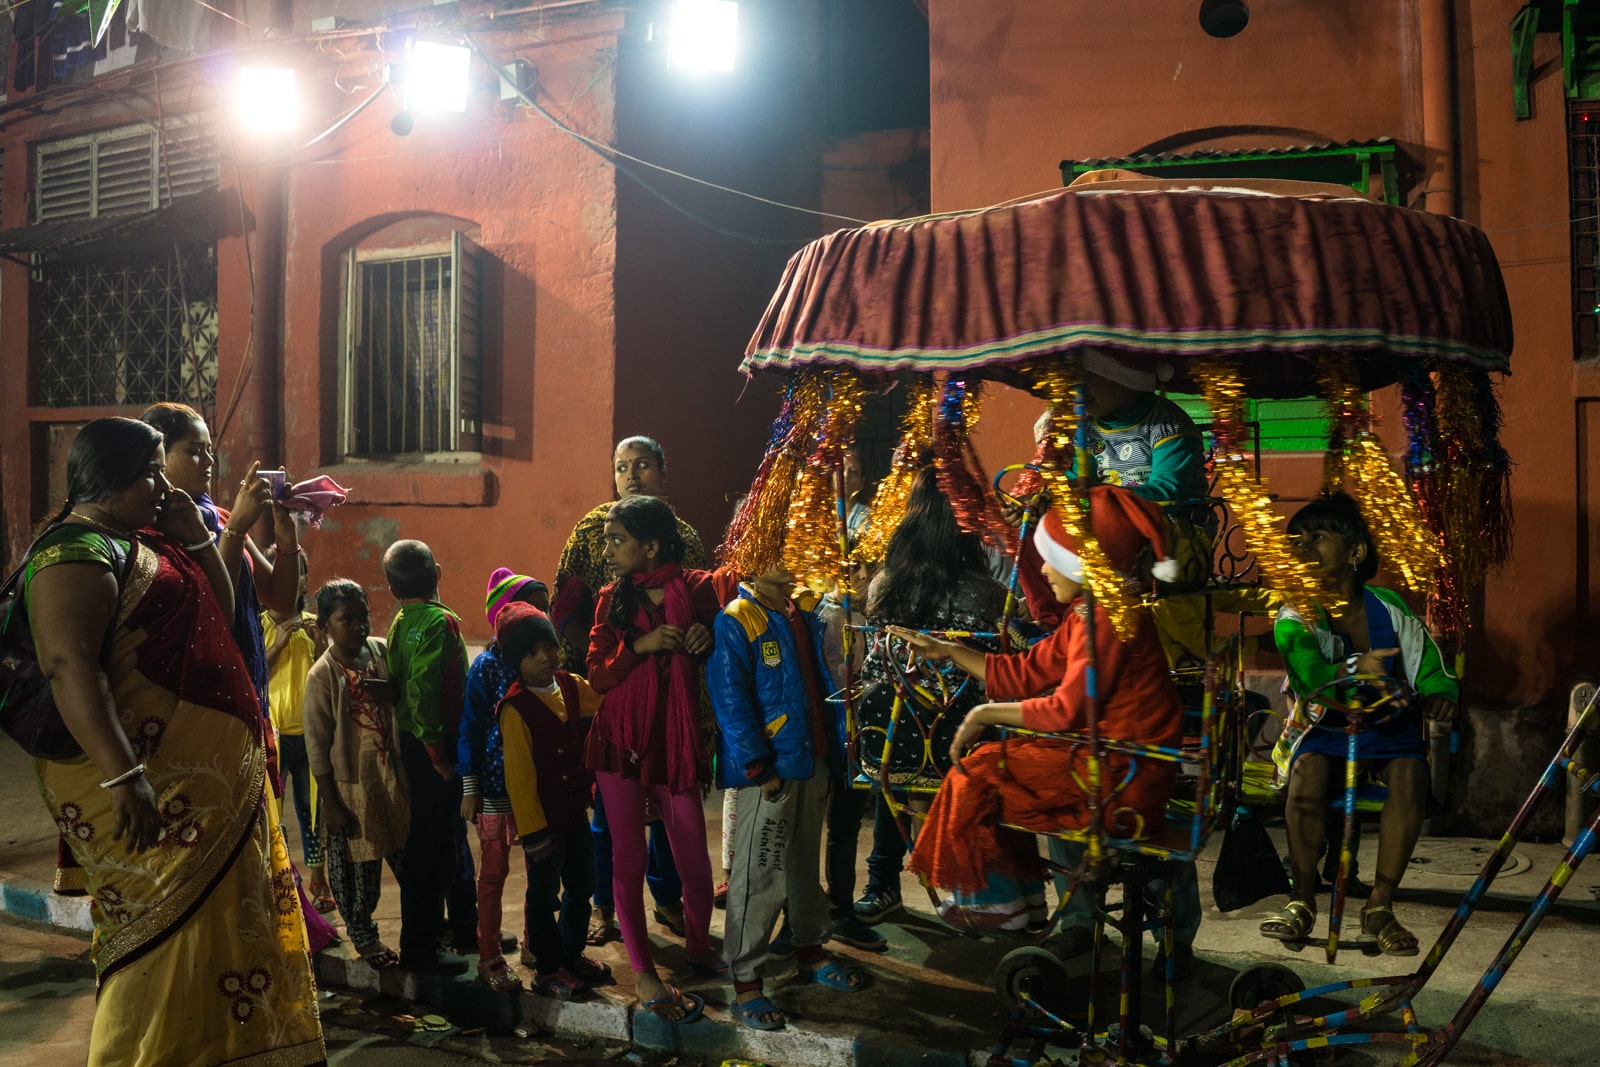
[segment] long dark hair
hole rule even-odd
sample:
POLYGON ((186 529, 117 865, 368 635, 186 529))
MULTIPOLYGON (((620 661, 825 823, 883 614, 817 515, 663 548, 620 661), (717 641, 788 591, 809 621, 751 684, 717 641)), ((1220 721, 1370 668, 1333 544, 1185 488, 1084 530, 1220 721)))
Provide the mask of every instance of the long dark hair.
POLYGON ((174 402, 160 402, 149 407, 140 415, 140 420, 160 431, 169 450, 189 435, 196 425, 206 425, 203 416, 195 409, 185 404, 174 402))
POLYGON ((1314 532, 1329 532, 1338 534, 1351 549, 1360 544, 1366 544, 1366 556, 1354 567, 1354 578, 1358 585, 1363 585, 1375 577, 1380 567, 1378 548, 1355 500, 1342 491, 1319 497, 1302 507, 1289 521, 1287 531, 1290 536, 1314 532))
POLYGON ((905 515, 888 541, 881 566, 869 590, 867 618, 874 623, 892 623, 916 628, 938 626, 957 588, 980 576, 991 581, 980 538, 961 529, 950 505, 939 486, 932 466, 921 469, 909 494, 905 515))
MULTIPOLYGON (((685 550, 684 540, 679 530, 677 517, 669 504, 657 497, 639 496, 623 499, 612 505, 606 521, 619 523, 632 537, 641 542, 656 541, 659 547, 657 565, 681 561, 685 550)), ((606 620, 614 629, 630 637, 634 636, 633 620, 638 610, 642 594, 627 575, 619 575, 613 584, 613 594, 606 620)))
POLYGON ((156 448, 163 443, 161 435, 143 422, 122 417, 105 417, 90 421, 81 430, 70 447, 67 462, 67 499, 56 514, 45 523, 47 527, 65 520, 75 505, 101 502, 138 479, 145 471, 156 448))

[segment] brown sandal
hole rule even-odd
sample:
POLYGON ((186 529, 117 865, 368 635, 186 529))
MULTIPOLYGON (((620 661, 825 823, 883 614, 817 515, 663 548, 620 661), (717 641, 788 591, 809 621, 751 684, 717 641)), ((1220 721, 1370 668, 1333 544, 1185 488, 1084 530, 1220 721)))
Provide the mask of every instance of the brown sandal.
POLYGON ((600 946, 620 937, 620 931, 614 917, 614 911, 597 908, 592 916, 586 937, 587 944, 591 946, 600 946))
POLYGON ((1308 938, 1316 920, 1315 906, 1308 902, 1291 899, 1278 914, 1262 921, 1258 930, 1263 937, 1282 941, 1301 941, 1308 938))
POLYGON ((1400 957, 1411 957, 1419 954, 1419 942, 1415 935, 1401 924, 1395 916, 1390 905, 1364 908, 1361 913, 1361 925, 1363 933, 1373 936, 1384 953, 1400 957), (1382 920, 1372 924, 1370 918, 1382 920))
POLYGON ((357 947, 355 950, 359 958, 375 969, 386 969, 398 966, 400 962, 400 956, 381 942, 377 941, 363 947, 357 947))

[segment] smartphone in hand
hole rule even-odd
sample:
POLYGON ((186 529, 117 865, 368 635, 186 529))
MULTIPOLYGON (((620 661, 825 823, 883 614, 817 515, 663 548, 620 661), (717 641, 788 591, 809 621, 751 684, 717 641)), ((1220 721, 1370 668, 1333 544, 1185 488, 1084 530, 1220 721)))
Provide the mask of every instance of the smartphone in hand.
POLYGON ((286 478, 286 471, 282 469, 276 470, 259 470, 256 475, 267 480, 271 489, 271 499, 278 500, 285 496, 287 487, 286 478))

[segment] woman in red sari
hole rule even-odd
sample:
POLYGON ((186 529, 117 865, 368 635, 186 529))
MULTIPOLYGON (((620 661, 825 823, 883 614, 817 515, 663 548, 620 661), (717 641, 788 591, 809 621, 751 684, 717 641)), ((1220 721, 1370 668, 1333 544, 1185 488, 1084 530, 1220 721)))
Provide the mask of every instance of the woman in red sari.
POLYGON ((274 806, 266 802, 266 765, 260 705, 228 626, 234 595, 229 575, 192 499, 166 482, 161 434, 139 421, 109 417, 86 425, 67 458, 69 500, 29 556, 24 596, 40 662, 65 725, 84 750, 77 758, 35 761, 42 797, 85 874, 95 928, 92 952, 99 987, 88 1062, 93 1065, 318 1064, 326 1060, 303 924, 274 806))
MULTIPOLYGON (((1010 696, 1015 702, 982 704, 967 714, 950 748, 958 767, 943 780, 917 840, 910 868, 951 893, 940 913, 955 926, 1017 930, 1044 918, 1043 865, 1033 834, 1004 828, 1008 824, 1043 833, 1083 830, 1090 824, 1088 746, 1046 738, 1015 738, 969 748, 989 726, 1009 726, 1044 732, 1088 731, 1089 608, 1082 595, 1083 571, 1072 539, 1053 509, 1038 526, 1034 539, 1043 561, 1041 570, 1056 599, 1066 608, 1060 628, 1025 654, 985 656, 908 631, 895 631, 924 655, 949 659, 985 680, 987 694, 1010 696)), ((1119 639, 1103 607, 1094 606, 1095 712, 1102 738, 1177 748, 1181 743, 1181 707, 1154 624, 1146 611, 1138 613, 1135 633, 1126 641, 1119 639)), ((1141 837, 1161 828, 1177 765, 1112 752, 1102 757, 1102 826, 1116 837, 1141 837)), ((1091 490, 1092 524, 1102 548, 1120 575, 1149 582, 1149 548, 1162 558, 1155 568, 1162 575, 1172 566, 1164 547, 1163 519, 1155 507, 1123 489, 1098 485, 1091 490)))

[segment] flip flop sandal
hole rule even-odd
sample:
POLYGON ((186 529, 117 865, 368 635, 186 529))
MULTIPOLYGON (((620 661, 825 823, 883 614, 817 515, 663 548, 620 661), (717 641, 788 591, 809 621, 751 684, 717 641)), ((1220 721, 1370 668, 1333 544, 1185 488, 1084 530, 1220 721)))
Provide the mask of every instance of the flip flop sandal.
POLYGON ((580 957, 569 965, 567 969, 583 981, 586 985, 591 986, 610 983, 614 980, 612 970, 608 964, 585 957, 580 957))
POLYGON ((655 921, 677 936, 683 938, 686 934, 686 920, 680 906, 677 910, 671 910, 658 906, 653 909, 653 916, 655 921))
POLYGON ((765 994, 744 1002, 734 1001, 731 1007, 732 1013, 745 1025, 758 1031, 775 1031, 785 1029, 787 1020, 785 1015, 765 994), (774 1014, 778 1017, 774 1020, 762 1017, 774 1014))
POLYGON ((1278 914, 1262 921, 1258 930, 1263 937, 1283 941, 1304 941, 1310 934, 1316 919, 1316 913, 1313 907, 1304 901, 1290 900, 1278 914))
POLYGON ((682 992, 674 986, 667 985, 668 995, 643 1002, 642 1007, 650 1011, 663 1021, 668 1023, 687 1024, 698 1020, 702 1017, 704 1009, 704 999, 695 994, 682 992), (679 1018, 674 1019, 664 1014, 661 1008, 674 1006, 684 1009, 684 1014, 679 1018))
POLYGON ((555 999, 570 1000, 585 988, 584 982, 575 974, 564 968, 550 975, 535 974, 534 989, 541 994, 555 999))
POLYGON ((398 954, 380 942, 376 942, 371 945, 356 949, 358 957, 375 969, 386 969, 396 967, 400 964, 400 958, 398 954))
POLYGON ((337 903, 329 888, 315 887, 311 894, 312 907, 320 914, 326 914, 337 909, 337 903))
POLYGON ((1395 916, 1391 907, 1381 906, 1363 909, 1361 913, 1361 932, 1374 936, 1383 953, 1400 957, 1411 957, 1419 954, 1419 944, 1415 935, 1401 924, 1395 916), (1386 921, 1377 922, 1376 929, 1369 921, 1369 917, 1386 917, 1386 921))
POLYGON ((802 981, 813 982, 834 990, 848 992, 859 992, 867 987, 869 979, 866 973, 856 968, 845 966, 838 961, 829 959, 814 969, 802 969, 798 972, 802 981))

